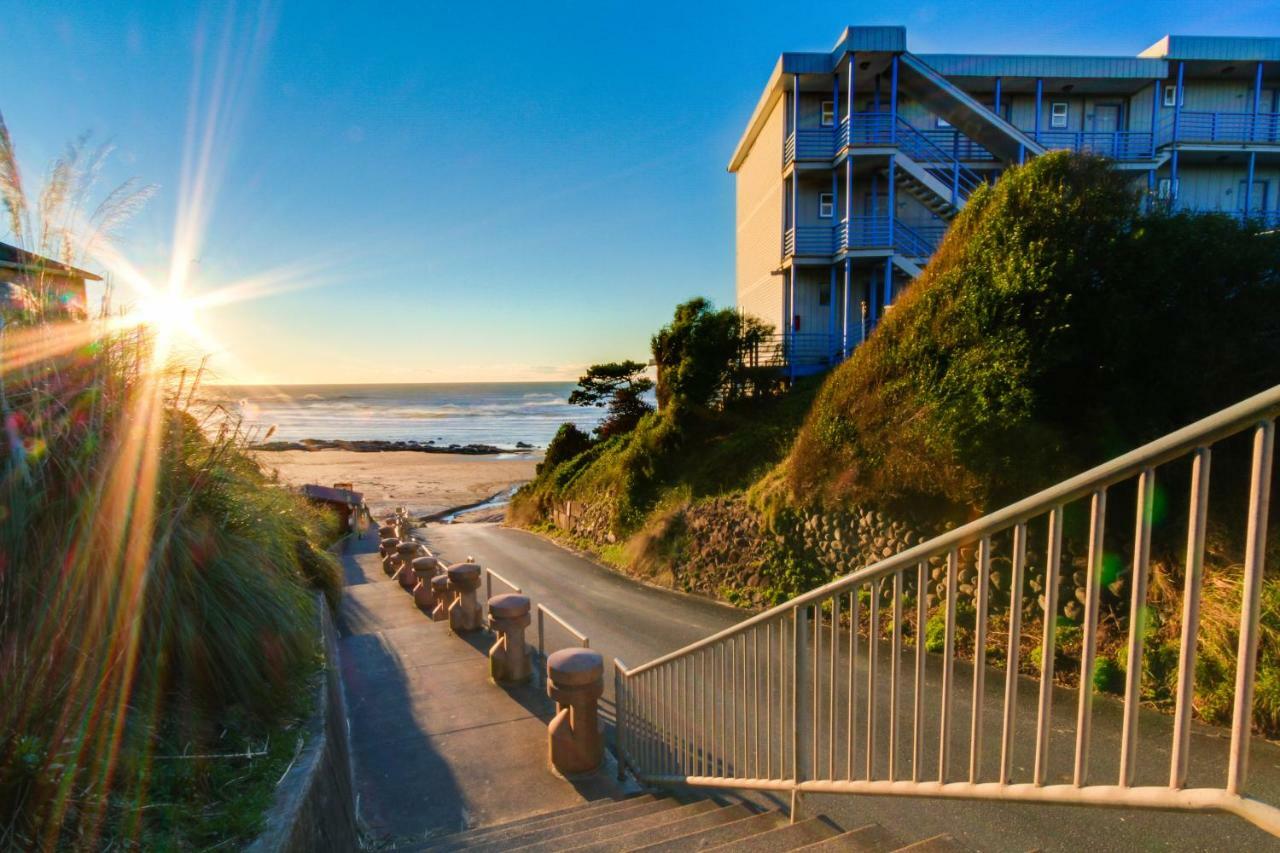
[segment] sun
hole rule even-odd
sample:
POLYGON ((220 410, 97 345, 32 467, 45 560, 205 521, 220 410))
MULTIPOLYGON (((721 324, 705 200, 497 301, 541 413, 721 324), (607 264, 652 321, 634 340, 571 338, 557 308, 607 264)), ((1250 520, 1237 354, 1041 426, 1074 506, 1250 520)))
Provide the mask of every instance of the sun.
POLYGON ((179 293, 163 290, 158 290, 145 296, 137 308, 137 313, 139 321, 153 327, 158 333, 167 334, 181 332, 190 336, 197 328, 197 312, 195 303, 179 293))

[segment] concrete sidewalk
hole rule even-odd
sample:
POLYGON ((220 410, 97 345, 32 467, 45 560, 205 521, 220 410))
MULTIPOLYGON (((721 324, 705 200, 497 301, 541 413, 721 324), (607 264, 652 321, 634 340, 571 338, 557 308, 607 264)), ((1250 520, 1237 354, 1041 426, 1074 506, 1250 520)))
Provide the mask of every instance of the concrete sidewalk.
POLYGON ((412 597, 383 573, 373 537, 351 541, 342 556, 346 586, 339 619, 339 654, 349 717, 360 817, 370 831, 388 841, 410 841, 516 819, 619 794, 606 772, 573 783, 554 775, 547 763, 547 724, 555 709, 545 693, 532 685, 505 689, 489 681, 486 653, 492 638, 486 632, 464 638, 452 634, 445 623, 433 623, 415 607, 412 597))

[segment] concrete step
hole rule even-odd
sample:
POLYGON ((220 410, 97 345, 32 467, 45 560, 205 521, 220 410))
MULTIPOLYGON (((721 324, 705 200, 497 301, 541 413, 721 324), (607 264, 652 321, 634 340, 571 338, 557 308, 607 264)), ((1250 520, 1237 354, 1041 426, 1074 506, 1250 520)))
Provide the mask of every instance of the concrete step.
POLYGON ((830 838, 840 834, 840 830, 825 818, 815 817, 706 849, 713 850, 732 850, 736 853, 772 853, 795 850, 812 843, 830 838))
POLYGON ((531 831, 498 838, 489 837, 472 844, 466 844, 452 849, 473 851, 509 851, 541 842, 554 840, 586 830, 615 825, 641 817, 678 808, 682 805, 678 800, 666 798, 639 803, 632 800, 623 801, 627 807, 581 817, 569 815, 531 831))
POLYGON ((892 833, 879 824, 870 824, 800 848, 807 853, 835 853, 835 851, 850 851, 850 853, 891 853, 902 847, 901 841, 892 833))
POLYGON ((967 853, 968 849, 949 834, 941 834, 898 848, 899 853, 943 853, 967 853))
POLYGON ((563 820, 586 818, 630 808, 641 803, 655 802, 657 798, 650 794, 644 794, 621 800, 598 800, 531 817, 454 833, 434 840, 428 845, 419 849, 433 853, 461 849, 469 844, 526 834, 563 820))
POLYGON ((786 827, 788 818, 779 811, 772 810, 715 827, 696 831, 686 835, 633 848, 634 853, 686 853, 686 851, 701 851, 773 830, 786 827))
POLYGON ((655 827, 636 830, 614 838, 570 848, 571 853, 619 853, 631 850, 639 846, 651 846, 659 842, 679 838, 754 816, 755 812, 743 803, 717 808, 655 827))
POLYGON ((566 835, 561 835, 524 846, 509 848, 524 853, 551 853, 575 848, 581 845, 607 841, 618 836, 641 833, 718 809, 716 802, 708 800, 701 800, 692 803, 647 814, 627 820, 621 820, 566 835))

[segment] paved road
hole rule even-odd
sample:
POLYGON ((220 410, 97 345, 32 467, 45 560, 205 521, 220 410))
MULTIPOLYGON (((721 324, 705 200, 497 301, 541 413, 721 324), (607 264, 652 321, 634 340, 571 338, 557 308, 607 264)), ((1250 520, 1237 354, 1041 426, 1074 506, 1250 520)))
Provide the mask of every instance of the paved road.
MULTIPOLYGON (((488 524, 431 525, 421 531, 431 546, 452 561, 471 556, 519 584, 535 601, 547 604, 590 637, 591 647, 634 666, 730 626, 748 614, 701 599, 650 587, 618 574, 532 534, 488 524)), ((1280 850, 1280 841, 1231 816, 880 797, 814 796, 805 805, 826 813, 849 828, 874 820, 905 838, 949 832, 976 850, 1010 851, 1143 850, 1280 850)), ((1118 702, 1099 696, 1094 705, 1090 781, 1116 779, 1122 709, 1118 702)), ((1140 718, 1137 785, 1166 785, 1172 718, 1151 711, 1140 718)), ((1076 690, 1056 689, 1050 746, 1050 782, 1069 782, 1074 750, 1076 690)), ((1228 732, 1214 727, 1195 726, 1192 735, 1191 785, 1220 785, 1225 776, 1228 732)), ((1250 793, 1266 802, 1280 803, 1280 747, 1256 740, 1251 755, 1250 793)), ((1004 673, 991 668, 985 683, 983 763, 988 772, 998 765, 1004 673)), ((1015 781, 1030 781, 1037 682, 1023 678, 1019 686, 1018 748, 1015 752, 1015 781)), ((966 689, 955 699, 951 780, 960 779, 968 766, 970 704, 966 689)), ((936 774, 938 707, 926 700, 926 774, 936 774)), ((925 697, 940 696, 940 663, 932 657, 927 667, 925 697)), ((904 690, 903 747, 909 750, 910 684, 904 690)), ((956 684, 970 685, 973 668, 957 663, 956 684)), ((548 630, 549 645, 556 649, 572 642, 548 630)), ((887 726, 881 722, 878 743, 886 743, 887 726)), ((844 684, 837 676, 835 696, 844 697, 844 684)), ((613 701, 610 676, 606 680, 607 701, 613 701)), ((887 651, 881 662, 881 673, 888 673, 887 651)), ((887 720, 887 703, 877 713, 887 720)))

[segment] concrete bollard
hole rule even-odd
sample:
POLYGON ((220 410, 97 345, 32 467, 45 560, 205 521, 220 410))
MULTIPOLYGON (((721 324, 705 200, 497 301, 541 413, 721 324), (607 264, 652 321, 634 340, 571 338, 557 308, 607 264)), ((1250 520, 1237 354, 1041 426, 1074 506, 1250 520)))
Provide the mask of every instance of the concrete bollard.
POLYGON ((397 548, 399 544, 399 540, 393 537, 389 537, 381 539, 379 549, 382 554, 382 566, 385 573, 389 576, 393 576, 399 567, 397 548))
POLYGON ((598 701, 603 693, 603 657, 597 652, 584 648, 570 648, 554 652, 547 660, 550 696, 557 703, 557 712, 549 727, 548 733, 550 761, 555 770, 567 777, 590 773, 598 769, 603 761, 603 742, 598 719, 598 701))
POLYGON ((475 594, 481 582, 481 567, 473 563, 458 563, 446 569, 449 580, 449 588, 455 597, 448 609, 450 626, 455 633, 471 632, 481 628, 483 612, 475 594))
POLYGON ((529 597, 518 594, 505 594, 489 598, 490 625, 497 635, 497 640, 489 651, 490 673, 494 681, 500 683, 520 683, 528 680, 532 672, 529 650, 525 642, 524 631, 531 623, 530 613, 531 605, 529 597))
POLYGON ((422 550, 420 545, 416 542, 410 541, 401 541, 397 548, 397 554, 399 559, 400 567, 394 577, 406 591, 412 591, 417 582, 412 563, 415 558, 421 555, 422 550))
POLYGON ((449 589, 449 580, 447 574, 437 574, 430 582, 435 603, 435 607, 430 614, 433 621, 439 622, 449 620, 448 614, 451 597, 449 589))
POLYGON ((393 525, 387 524, 383 524, 378 529, 380 540, 394 537, 395 529, 393 525))
POLYGON ((417 581, 412 592, 416 604, 424 613, 431 614, 435 606, 435 596, 433 591, 432 582, 437 573, 439 566, 438 560, 433 556, 428 555, 415 558, 412 562, 412 569, 417 581))

